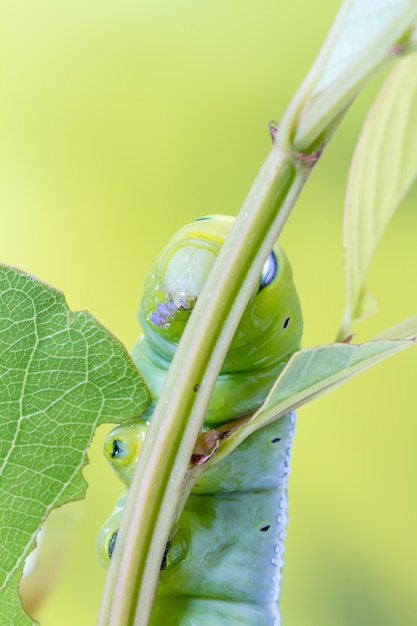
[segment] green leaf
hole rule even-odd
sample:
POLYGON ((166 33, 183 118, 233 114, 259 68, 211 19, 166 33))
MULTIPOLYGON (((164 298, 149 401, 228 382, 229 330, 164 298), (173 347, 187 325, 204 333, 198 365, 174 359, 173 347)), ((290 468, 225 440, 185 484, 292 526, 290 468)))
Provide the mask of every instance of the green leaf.
POLYGON ((345 0, 319 55, 306 81, 305 98, 294 139, 294 147, 301 152, 308 151, 326 132, 331 134, 334 124, 354 99, 360 89, 378 69, 397 56, 409 52, 415 44, 415 27, 417 20, 417 0, 345 0))
MULTIPOLYGON (((269 424, 290 411, 322 395, 368 368, 388 357, 410 346, 415 344, 417 332, 417 317, 408 325, 408 330, 413 329, 413 337, 406 340, 379 340, 358 344, 331 344, 298 351, 291 358, 282 372, 261 408, 248 420, 237 420, 235 428, 233 422, 226 424, 217 440, 218 452, 209 458, 207 466, 215 464, 234 449, 253 432, 269 424)), ((209 455, 215 439, 212 431, 207 431, 208 435, 203 433, 198 443, 199 451, 209 455)), ((201 472, 201 468, 195 469, 196 473, 201 472)))
POLYGON ((133 362, 119 341, 86 312, 70 312, 61 293, 15 268, 0 266, 0 417, 2 434, 0 444, 0 490, 2 505, 0 512, 0 543, 2 550, 0 573, 0 624, 17 626, 35 623, 23 611, 18 593, 18 585, 26 557, 34 547, 36 535, 42 522, 53 508, 84 496, 87 487, 81 472, 87 461, 86 451, 98 424, 120 421, 142 413, 149 401, 148 391, 133 362))
POLYGON ((348 336, 353 322, 368 316, 375 311, 375 304, 370 304, 369 293, 364 284, 366 272, 380 238, 395 211, 417 176, 417 55, 413 55, 399 62, 384 85, 368 116, 358 143, 351 168, 345 206, 345 222, 344 229, 345 251, 346 295, 347 302, 338 338, 348 336))

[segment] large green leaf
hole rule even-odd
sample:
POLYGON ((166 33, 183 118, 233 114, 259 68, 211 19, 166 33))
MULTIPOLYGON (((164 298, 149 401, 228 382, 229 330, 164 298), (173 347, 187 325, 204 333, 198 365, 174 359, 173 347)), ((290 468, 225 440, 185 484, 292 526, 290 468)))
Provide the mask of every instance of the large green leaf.
POLYGON ((34 546, 36 535, 42 522, 53 508, 84 496, 86 485, 81 472, 87 461, 86 450, 98 425, 107 422, 118 422, 142 413, 149 402, 148 391, 131 359, 119 341, 86 312, 70 312, 61 293, 14 268, 0 266, 0 410, 1 434, 0 449, 0 492, 2 504, 0 511, 0 543, 2 550, 0 573, 0 623, 4 626, 18 626, 34 623, 23 611, 18 593, 18 585, 25 559, 34 546))
MULTIPOLYGON (((209 465, 215 464, 234 449, 253 432, 274 421, 288 412, 320 396, 386 358, 410 346, 415 344, 417 329, 417 318, 413 318, 406 330, 412 330, 414 336, 401 340, 384 339, 367 342, 363 344, 331 344, 300 350, 293 355, 280 375, 261 408, 251 418, 232 421, 217 430, 207 431, 201 435, 197 445, 197 458, 205 457, 209 465)), ((203 468, 199 467, 195 471, 196 475, 203 468)))
POLYGON ((353 321, 369 316, 375 309, 375 304, 364 284, 366 273, 377 244, 392 216, 417 176, 417 55, 415 54, 398 63, 384 85, 368 116, 358 143, 351 169, 345 207, 345 221, 344 230, 345 252, 346 292, 347 302, 339 334, 340 338, 349 335, 353 321))

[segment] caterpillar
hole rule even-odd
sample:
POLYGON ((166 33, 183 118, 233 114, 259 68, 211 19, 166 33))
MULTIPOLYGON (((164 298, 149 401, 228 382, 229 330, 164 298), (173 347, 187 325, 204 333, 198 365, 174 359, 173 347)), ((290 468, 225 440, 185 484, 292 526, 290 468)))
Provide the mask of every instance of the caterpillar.
MULTIPOLYGON (((243 624, 262 626, 277 626, 280 622, 277 602, 279 597, 283 546, 287 516, 287 481, 289 456, 296 415, 290 414, 254 433, 227 456, 199 476, 168 542, 161 566, 160 581, 150 622, 154 626, 168 621, 174 626, 243 624)), ((272 385, 292 353, 299 348, 303 324, 301 311, 289 261, 277 243, 265 262, 257 288, 253 293, 237 329, 218 378, 205 418, 205 428, 211 428, 254 411, 261 405, 272 385)), ((154 262, 147 276, 139 311, 143 334, 131 352, 150 389, 154 401, 158 398, 168 368, 189 317, 207 276, 234 219, 226 216, 209 216, 195 221, 177 232, 154 262)), ((128 488, 131 482, 152 412, 152 406, 141 417, 114 427, 104 443, 104 455, 128 488)), ((127 491, 125 491, 100 532, 97 541, 99 557, 105 567, 109 562, 114 545, 127 491)))

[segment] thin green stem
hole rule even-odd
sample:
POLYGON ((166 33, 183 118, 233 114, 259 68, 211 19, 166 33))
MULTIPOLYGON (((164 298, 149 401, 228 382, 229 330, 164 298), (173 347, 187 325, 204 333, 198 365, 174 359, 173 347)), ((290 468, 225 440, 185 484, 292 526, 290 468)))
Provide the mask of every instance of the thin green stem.
MULTIPOLYGON (((297 154, 291 141, 297 131, 298 119, 317 81, 336 38, 332 36, 331 42, 295 97, 280 126, 272 149, 259 173, 220 253, 188 323, 162 390, 130 490, 105 586, 98 626, 144 626, 148 624, 158 580, 160 565, 173 520, 176 516, 190 457, 201 429, 212 390, 239 321, 250 297, 257 286, 263 265, 282 229, 317 156, 297 154)), ((343 108, 338 97, 336 109, 327 110, 328 123, 323 136, 329 137, 349 106, 351 95, 350 90, 343 108)), ((314 127, 314 119, 309 128, 314 127)))
POLYGON ((326 64, 337 41, 340 32, 347 14, 350 9, 352 4, 352 0, 345 0, 342 4, 338 12, 325 41, 311 67, 291 102, 285 112, 281 123, 278 129, 278 134, 277 141, 282 142, 292 143, 294 135, 297 130, 297 121, 300 117, 303 109, 310 96, 323 73, 326 64))
POLYGON ((211 392, 242 313, 259 280, 262 267, 288 215, 308 174, 308 167, 296 167, 294 160, 275 146, 266 161, 221 251, 203 293, 199 298, 174 359, 156 408, 129 494, 106 584, 99 624, 126 625, 131 624, 144 625, 148 622, 159 573, 159 567, 177 505, 190 457, 201 429, 211 392), (197 349, 197 338, 202 339, 202 347, 197 349), (193 389, 199 384, 198 393, 193 389))

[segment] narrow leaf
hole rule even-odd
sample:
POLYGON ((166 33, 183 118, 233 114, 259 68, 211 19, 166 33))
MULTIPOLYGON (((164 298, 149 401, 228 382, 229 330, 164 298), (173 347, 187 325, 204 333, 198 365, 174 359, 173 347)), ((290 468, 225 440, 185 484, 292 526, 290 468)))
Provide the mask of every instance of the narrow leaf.
POLYGON ((387 31, 393 33, 392 27, 400 20, 402 24, 403 16, 409 14, 409 9, 415 6, 415 2, 408 0, 351 0, 342 4, 340 26, 338 36, 327 60, 320 79, 316 85, 312 95, 316 95, 339 78, 340 78, 364 51, 370 49, 376 50, 382 42, 386 49, 388 40, 383 36, 387 31))
MULTIPOLYGON (((253 432, 262 428, 292 410, 322 395, 375 364, 415 343, 417 332, 417 318, 414 318, 413 337, 407 340, 378 340, 356 345, 352 344, 332 344, 301 350, 294 354, 282 372, 261 408, 248 421, 240 420, 226 424, 217 438, 217 452, 208 461, 207 466, 215 464, 234 449, 253 432)), ((203 433, 199 440, 197 448, 207 449, 207 435, 203 433)), ((215 437, 211 432, 210 446, 215 437)), ((195 472, 202 471, 200 466, 195 472)))
POLYGON ((87 461, 86 450, 98 425, 107 422, 118 422, 142 413, 149 401, 147 389, 131 359, 119 341, 86 312, 70 312, 61 293, 17 269, 0 265, 0 421, 2 434, 0 444, 0 490, 2 505, 0 512, 0 544, 2 548, 0 571, 0 623, 5 626, 33 624, 32 620, 24 613, 18 593, 18 586, 26 556, 34 549, 36 535, 42 522, 53 508, 84 496, 87 487, 81 472, 87 461))
POLYGON ((379 334, 375 339, 394 339, 392 338, 401 339, 410 339, 416 334, 417 330, 417 314, 411 317, 386 330, 379 334))
POLYGON ((307 96, 295 135, 294 142, 296 149, 301 152, 308 150, 325 132, 332 128, 332 124, 345 111, 360 89, 375 72, 396 56, 409 52, 415 43, 413 29, 417 21, 417 0, 345 0, 310 75, 311 89, 307 96))
POLYGON ((349 335, 352 323, 371 314, 376 308, 370 303, 369 294, 364 284, 366 272, 380 238, 395 211, 417 176, 417 55, 412 55, 399 62, 384 85, 368 116, 358 143, 351 168, 345 206, 345 221, 344 226, 346 289, 347 302, 340 331, 339 338, 349 335))

